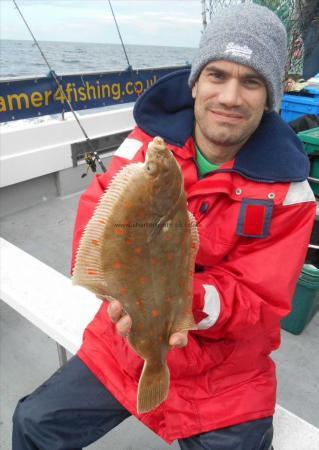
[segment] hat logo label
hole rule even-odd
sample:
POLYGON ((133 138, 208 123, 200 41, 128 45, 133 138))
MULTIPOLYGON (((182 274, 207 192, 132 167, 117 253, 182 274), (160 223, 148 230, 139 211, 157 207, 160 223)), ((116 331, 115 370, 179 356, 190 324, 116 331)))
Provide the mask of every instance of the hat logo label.
POLYGON ((252 50, 246 45, 242 46, 233 42, 231 42, 227 44, 226 49, 224 53, 226 54, 230 54, 233 56, 243 57, 249 60, 250 59, 252 54, 252 50))

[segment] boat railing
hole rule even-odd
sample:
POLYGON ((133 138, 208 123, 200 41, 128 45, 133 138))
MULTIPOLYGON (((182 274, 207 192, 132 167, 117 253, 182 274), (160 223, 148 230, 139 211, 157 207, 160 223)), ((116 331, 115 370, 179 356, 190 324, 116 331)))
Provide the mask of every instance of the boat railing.
POLYGON ((0 123, 54 114, 63 113, 70 111, 70 107, 76 111, 135 102, 138 97, 147 89, 151 87, 158 79, 176 70, 189 69, 189 65, 185 64, 184 66, 175 66, 152 68, 130 69, 118 71, 79 73, 59 75, 52 71, 46 76, 26 78, 0 79, 0 123))

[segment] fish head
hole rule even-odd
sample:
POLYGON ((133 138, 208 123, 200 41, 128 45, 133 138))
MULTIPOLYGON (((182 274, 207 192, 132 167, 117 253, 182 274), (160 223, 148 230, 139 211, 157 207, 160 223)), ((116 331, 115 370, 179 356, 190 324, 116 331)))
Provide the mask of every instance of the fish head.
POLYGON ((172 152, 168 149, 164 140, 160 137, 155 137, 148 147, 145 160, 144 169, 148 182, 149 191, 152 199, 152 207, 153 211, 160 215, 165 215, 180 197, 184 185, 182 172, 172 152))
POLYGON ((155 137, 152 142, 149 143, 144 166, 146 174, 150 177, 155 179, 159 176, 168 175, 168 172, 171 172, 176 164, 174 157, 171 151, 167 149, 166 145, 164 141, 161 137, 155 137))
POLYGON ((146 155, 144 167, 145 173, 149 177, 151 184, 153 181, 156 186, 161 185, 168 187, 167 182, 170 187, 181 186, 182 180, 182 174, 173 154, 167 147, 165 141, 160 137, 155 137, 152 142, 149 143, 146 155))

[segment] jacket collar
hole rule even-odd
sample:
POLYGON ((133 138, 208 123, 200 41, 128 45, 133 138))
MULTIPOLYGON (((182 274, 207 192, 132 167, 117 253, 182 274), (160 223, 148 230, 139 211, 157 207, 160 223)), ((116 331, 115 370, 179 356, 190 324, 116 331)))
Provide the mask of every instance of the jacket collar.
MULTIPOLYGON (((262 182, 283 182, 302 181, 307 178, 309 171, 309 160, 303 149, 301 142, 291 128, 280 117, 276 112, 265 113, 259 126, 235 157, 234 164, 231 170, 239 173, 246 178, 262 182)), ((194 117, 193 110, 194 102, 191 95, 191 91, 187 83, 190 71, 186 68, 165 76, 161 78, 138 99, 135 105, 133 114, 137 124, 144 132, 153 137, 160 135, 170 144, 179 147, 183 147, 192 134, 194 125, 194 117)))

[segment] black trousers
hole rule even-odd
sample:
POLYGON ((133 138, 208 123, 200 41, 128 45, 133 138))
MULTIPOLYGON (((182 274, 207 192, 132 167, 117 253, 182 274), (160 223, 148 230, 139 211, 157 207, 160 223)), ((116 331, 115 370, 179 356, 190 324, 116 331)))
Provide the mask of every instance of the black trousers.
MULTIPOLYGON (((70 360, 50 378, 30 395, 23 398, 19 401, 13 417, 13 445, 12 450, 80 450, 97 440, 131 415, 105 388, 79 359, 75 356, 70 360)), ((270 450, 273 435, 272 418, 266 418, 180 440, 179 444, 182 450, 270 450)))

